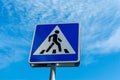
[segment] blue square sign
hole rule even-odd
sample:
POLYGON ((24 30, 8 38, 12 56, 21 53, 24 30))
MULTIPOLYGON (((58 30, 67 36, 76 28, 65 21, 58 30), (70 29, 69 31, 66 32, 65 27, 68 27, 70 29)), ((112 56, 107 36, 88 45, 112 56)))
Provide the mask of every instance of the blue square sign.
POLYGON ((73 65, 71 66, 79 65, 80 59, 80 31, 79 24, 77 23, 65 23, 63 24, 41 24, 36 26, 33 38, 33 40, 30 53, 29 59, 29 63, 33 66, 48 66, 53 63, 58 64, 58 66, 69 66, 73 65))

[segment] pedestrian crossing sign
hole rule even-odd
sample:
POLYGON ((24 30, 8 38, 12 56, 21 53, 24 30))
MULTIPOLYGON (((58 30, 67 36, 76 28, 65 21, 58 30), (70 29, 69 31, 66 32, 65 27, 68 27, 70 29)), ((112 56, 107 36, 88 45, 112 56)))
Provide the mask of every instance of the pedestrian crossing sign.
POLYGON ((29 59, 29 63, 33 66, 49 66, 53 63, 59 64, 57 65, 60 66, 69 66, 73 65, 71 66, 79 65, 80 59, 80 31, 79 24, 77 23, 66 23, 64 24, 43 24, 37 25, 35 30, 34 33, 33 40, 30 53, 29 59))

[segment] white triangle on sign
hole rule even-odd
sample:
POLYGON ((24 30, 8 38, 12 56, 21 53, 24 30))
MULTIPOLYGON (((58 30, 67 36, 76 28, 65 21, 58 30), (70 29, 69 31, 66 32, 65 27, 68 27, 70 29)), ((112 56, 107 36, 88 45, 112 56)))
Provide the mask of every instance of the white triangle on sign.
POLYGON ((46 54, 74 54, 75 53, 74 49, 73 49, 68 41, 58 26, 56 26, 53 30, 47 37, 43 42, 34 53, 34 55, 39 55, 44 54, 48 55, 46 54), (55 39, 54 41, 53 38, 53 36, 51 38, 49 42, 49 37, 52 35, 54 35, 54 34, 58 36, 57 37, 55 36, 54 37, 56 37, 55 39), (60 44, 61 48, 61 51, 59 48, 58 44, 56 44, 57 42, 60 44), (58 32, 59 30, 58 34, 54 32, 57 30, 58 32), (50 46, 51 44, 52 46, 48 51, 48 49, 50 46), (55 44, 55 42, 57 39, 57 41, 55 44), (61 40, 58 40, 59 39, 61 40))

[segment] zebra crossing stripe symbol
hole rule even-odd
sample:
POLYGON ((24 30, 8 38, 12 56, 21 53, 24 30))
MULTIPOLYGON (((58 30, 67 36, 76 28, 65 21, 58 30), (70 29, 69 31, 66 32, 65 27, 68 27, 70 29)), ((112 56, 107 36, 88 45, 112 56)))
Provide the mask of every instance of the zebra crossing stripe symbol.
POLYGON ((59 26, 56 26, 52 31, 43 42, 37 49, 34 53, 33 55, 37 55, 46 54, 44 55, 51 54, 75 54, 75 53, 74 49, 73 49, 68 41, 60 29, 59 26))

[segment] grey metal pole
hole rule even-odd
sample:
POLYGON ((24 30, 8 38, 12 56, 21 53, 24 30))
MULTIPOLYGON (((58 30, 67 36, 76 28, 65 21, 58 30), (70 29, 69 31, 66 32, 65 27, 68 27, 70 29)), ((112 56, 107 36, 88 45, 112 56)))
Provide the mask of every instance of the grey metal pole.
POLYGON ((56 64, 52 64, 51 66, 50 75, 50 80, 55 80, 56 76, 56 64))

